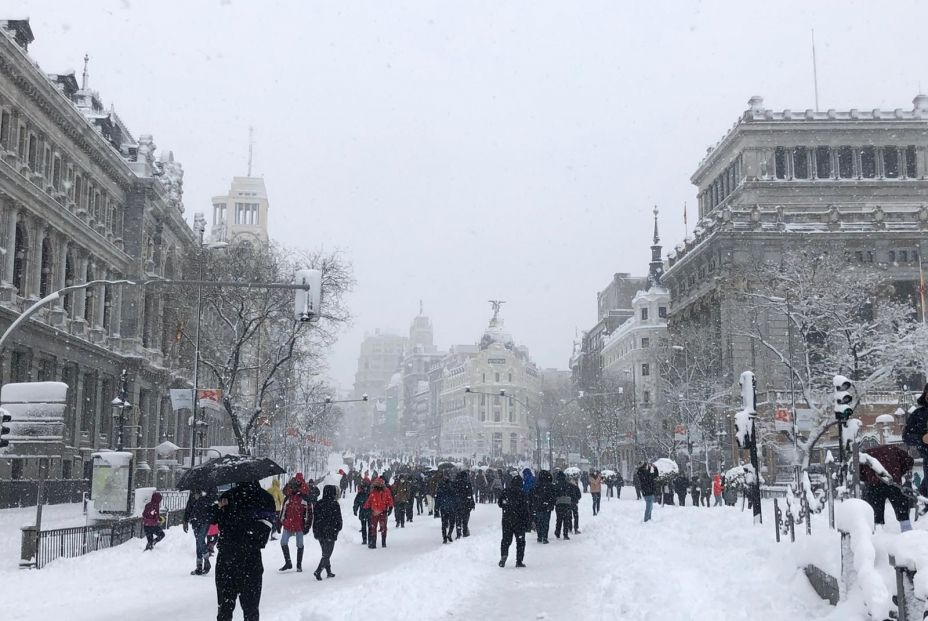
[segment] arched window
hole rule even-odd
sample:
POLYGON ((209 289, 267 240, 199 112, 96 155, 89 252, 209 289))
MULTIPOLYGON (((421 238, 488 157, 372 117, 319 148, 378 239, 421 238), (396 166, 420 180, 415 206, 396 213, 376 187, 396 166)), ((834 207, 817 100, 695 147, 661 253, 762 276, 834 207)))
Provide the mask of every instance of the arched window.
POLYGON ((14 258, 12 281, 13 285, 17 290, 18 295, 25 297, 26 293, 25 289, 27 269, 28 242, 28 238, 25 227, 23 222, 17 222, 15 229, 14 258))
POLYGON ((42 241, 41 268, 39 293, 40 297, 44 297, 51 293, 51 286, 53 274, 53 254, 51 240, 47 237, 42 241))

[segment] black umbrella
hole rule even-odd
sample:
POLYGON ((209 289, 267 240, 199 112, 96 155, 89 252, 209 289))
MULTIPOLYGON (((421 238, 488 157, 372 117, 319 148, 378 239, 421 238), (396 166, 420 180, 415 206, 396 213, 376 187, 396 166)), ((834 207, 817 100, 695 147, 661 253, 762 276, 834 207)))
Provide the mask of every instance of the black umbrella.
POLYGON ((202 490, 214 488, 219 486, 250 481, 256 481, 271 476, 285 473, 284 469, 271 459, 265 457, 259 458, 249 456, 225 455, 189 470, 181 476, 176 485, 178 490, 193 489, 202 490))

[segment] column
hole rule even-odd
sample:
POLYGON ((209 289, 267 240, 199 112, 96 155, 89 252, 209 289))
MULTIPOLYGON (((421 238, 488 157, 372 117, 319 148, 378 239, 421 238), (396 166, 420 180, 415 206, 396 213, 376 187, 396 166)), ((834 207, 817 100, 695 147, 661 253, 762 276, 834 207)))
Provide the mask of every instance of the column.
MULTIPOLYGON (((96 298, 96 302, 94 307, 93 326, 95 328, 103 329, 103 319, 105 303, 105 286, 101 284, 94 287, 94 294, 96 298)), ((97 278, 102 279, 108 279, 108 274, 105 270, 101 274, 97 275, 97 278)))
POLYGON ((30 288, 30 292, 33 297, 37 298, 41 297, 40 289, 42 274, 42 257, 43 241, 49 234, 47 222, 36 219, 34 228, 35 234, 35 242, 32 249, 34 259, 30 270, 33 282, 30 288))
MULTIPOLYGON (((89 258, 83 250, 79 249, 76 253, 74 284, 82 284, 86 282, 86 274, 89 258)), ((80 325, 84 325, 84 313, 86 305, 86 297, 83 290, 79 290, 73 293, 73 319, 80 325)))
MULTIPOLYGON (((114 286, 111 299, 112 303, 111 312, 111 328, 112 336, 116 338, 120 337, 121 330, 122 300, 124 285, 114 286)), ((117 275, 113 278, 119 279, 119 275, 117 275)))
MULTIPOLYGON (((65 278, 67 257, 70 248, 67 239, 63 234, 58 234, 55 245, 58 249, 58 253, 53 281, 55 290, 59 290, 65 287, 65 278)), ((55 302, 55 307, 60 308, 63 306, 63 297, 55 302)))
POLYGON ((13 273, 15 240, 15 232, 17 212, 15 204, 10 200, 5 200, 3 208, 3 242, 7 251, 2 260, 2 283, 7 286, 11 286, 13 273))

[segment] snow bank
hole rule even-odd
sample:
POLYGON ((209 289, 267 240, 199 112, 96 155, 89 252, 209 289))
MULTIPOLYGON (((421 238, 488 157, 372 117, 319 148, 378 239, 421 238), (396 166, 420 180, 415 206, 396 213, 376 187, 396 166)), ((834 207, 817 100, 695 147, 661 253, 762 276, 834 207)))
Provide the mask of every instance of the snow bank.
POLYGON ((899 534, 887 542, 887 551, 895 557, 896 566, 903 566, 912 571, 917 571, 914 580, 915 596, 921 599, 928 599, 928 532, 921 530, 913 530, 899 534))
POLYGON ((835 525, 840 531, 850 534, 850 544, 853 555, 853 573, 856 573, 856 578, 851 586, 860 592, 871 618, 878 619, 885 619, 889 617, 889 611, 892 605, 891 597, 886 585, 876 569, 876 551, 873 540, 874 516, 872 507, 862 499, 851 498, 835 506, 835 525))
POLYGON ((679 473, 679 468, 675 461, 668 458, 659 458, 652 463, 657 468, 660 478, 679 473))

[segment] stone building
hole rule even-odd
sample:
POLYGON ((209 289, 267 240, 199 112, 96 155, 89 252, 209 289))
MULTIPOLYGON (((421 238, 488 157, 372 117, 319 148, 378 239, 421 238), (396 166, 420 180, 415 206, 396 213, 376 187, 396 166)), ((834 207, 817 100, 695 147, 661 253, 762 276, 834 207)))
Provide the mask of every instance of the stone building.
POLYGON ((242 240, 247 240, 253 243, 267 244, 269 239, 268 232, 268 217, 269 203, 264 179, 259 177, 234 177, 227 195, 213 197, 212 202, 213 209, 210 233, 210 237, 213 242, 225 242, 230 243, 242 240))
POLYGON ((532 456, 537 431, 535 416, 539 412, 540 372, 530 358, 527 349, 516 345, 498 315, 499 307, 497 303, 493 315, 476 351, 458 352, 453 349, 442 362, 437 413, 440 419, 440 455, 472 459, 489 458, 511 462, 532 456))
MULTIPOLYGON (((197 242, 184 218, 182 198, 183 169, 168 151, 156 157, 156 147, 150 134, 135 138, 112 108, 105 109, 98 93, 90 89, 86 58, 80 84, 74 74, 45 74, 26 51, 34 36, 27 20, 0 21, 0 244, 6 251, 0 258, 0 329, 4 329, 32 302, 65 286, 103 279, 179 278, 180 255, 197 242)), ((0 456, 0 479, 33 479, 42 463, 52 479, 80 479, 86 475, 90 452, 113 446, 117 432, 110 402, 117 396, 121 370, 128 370, 128 400, 132 405, 124 429, 126 446, 137 452, 136 484, 164 484, 172 478, 170 467, 157 464, 153 447, 167 439, 183 447, 188 442, 185 417, 175 416, 168 397, 168 388, 189 386, 189 363, 175 339, 181 317, 180 304, 167 288, 97 285, 71 293, 52 303, 14 333, 2 356, 2 382, 58 380, 69 386, 62 444, 45 456, 18 455, 14 444, 0 456)))
MULTIPOLYGON (((897 296, 917 298, 919 267, 928 228, 928 96, 918 94, 910 109, 878 110, 777 111, 766 107, 761 97, 751 97, 747 109, 716 146, 710 148, 690 180, 698 188, 699 220, 692 235, 670 252, 664 281, 671 293, 670 326, 700 326, 720 345, 717 364, 720 373, 734 384, 741 371, 752 368, 758 377, 758 391, 782 389, 786 383, 784 368, 746 337, 732 333, 740 310, 732 284, 744 267, 760 261, 776 261, 792 248, 816 248, 845 256, 849 264, 861 269, 878 270, 894 285, 897 296)), ((770 317, 764 328, 771 337, 786 340, 786 322, 770 317)))

